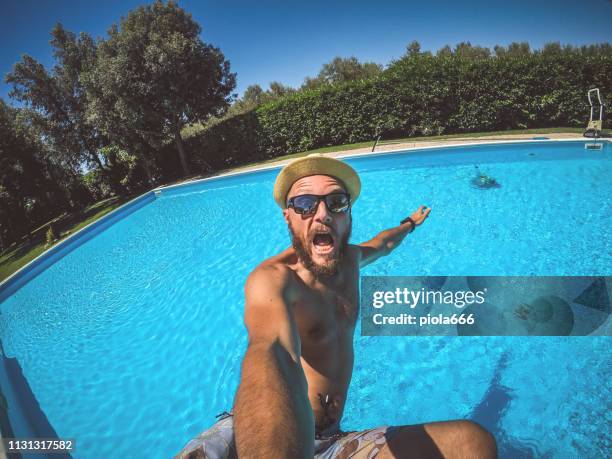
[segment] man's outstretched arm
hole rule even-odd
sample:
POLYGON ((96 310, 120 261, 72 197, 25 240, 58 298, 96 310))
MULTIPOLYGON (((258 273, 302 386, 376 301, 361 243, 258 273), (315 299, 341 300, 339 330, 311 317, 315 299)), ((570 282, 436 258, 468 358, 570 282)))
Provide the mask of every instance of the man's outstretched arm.
POLYGON ((418 210, 414 212, 411 216, 398 226, 381 232, 371 240, 358 245, 361 253, 360 260, 360 266, 364 266, 374 261, 382 256, 387 255, 396 248, 397 248, 407 234, 413 231, 415 227, 421 225, 429 215, 431 209, 421 205, 418 210))
POLYGON ((238 456, 242 458, 260 458, 264 457, 285 458, 312 458, 314 454, 314 419, 308 396, 307 382, 300 361, 300 339, 291 310, 285 297, 291 274, 287 269, 270 266, 259 267, 249 276, 245 288, 246 303, 245 308, 245 321, 249 334, 249 343, 242 365, 241 379, 234 406, 235 434, 238 456))

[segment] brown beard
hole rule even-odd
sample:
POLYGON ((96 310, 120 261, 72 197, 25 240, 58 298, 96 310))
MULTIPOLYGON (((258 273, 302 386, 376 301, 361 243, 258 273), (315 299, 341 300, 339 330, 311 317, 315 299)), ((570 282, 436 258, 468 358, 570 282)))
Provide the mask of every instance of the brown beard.
POLYGON ((310 271, 317 280, 328 279, 337 274, 342 260, 345 254, 349 239, 351 234, 352 224, 349 229, 339 242, 339 246, 336 257, 330 260, 324 265, 322 265, 315 263, 311 256, 310 251, 306 245, 303 240, 294 233, 293 228, 289 224, 289 230, 292 242, 292 245, 299 259, 307 270, 310 271))

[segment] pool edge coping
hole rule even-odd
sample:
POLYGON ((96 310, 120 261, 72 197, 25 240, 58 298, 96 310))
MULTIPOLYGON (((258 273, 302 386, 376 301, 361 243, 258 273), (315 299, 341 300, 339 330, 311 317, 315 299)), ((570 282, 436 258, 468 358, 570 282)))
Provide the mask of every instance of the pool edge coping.
MULTIPOLYGON (((521 139, 460 143, 455 143, 440 145, 418 146, 398 149, 394 150, 386 150, 370 152, 336 152, 320 153, 321 155, 345 159, 359 158, 369 156, 409 153, 433 149, 451 148, 463 146, 480 146, 496 144, 542 143, 555 142, 570 142, 583 141, 588 142, 590 139, 583 137, 570 138, 546 139, 521 139)), ((168 190, 210 181, 222 178, 242 175, 252 173, 272 170, 282 167, 298 157, 277 161, 269 165, 261 166, 254 166, 244 170, 223 173, 215 176, 193 179, 174 184, 160 186, 150 190, 159 193, 164 190, 168 190)), ((612 143, 612 139, 605 138, 596 140, 612 143)))
MULTIPOLYGON (((265 166, 256 166, 243 170, 223 173, 215 176, 189 180, 180 183, 155 187, 137 196, 58 242, 0 282, 0 304, 17 291, 31 279, 27 280, 10 292, 12 285, 19 282, 20 277, 26 277, 39 265, 62 250, 67 249, 67 245, 74 243, 88 233, 129 209, 151 194, 153 202, 163 190, 170 190, 218 180, 228 177, 233 177, 277 169, 282 167, 296 158, 291 158, 286 160, 281 160, 265 166)), ((505 144, 564 142, 574 142, 578 141, 587 142, 596 140, 583 137, 573 137, 557 139, 525 139, 488 141, 482 142, 454 143, 442 145, 428 145, 397 149, 368 152, 337 152, 321 153, 322 155, 345 159, 359 158, 369 156, 380 156, 431 150, 464 146, 479 146, 505 144)), ((612 139, 603 138, 596 141, 612 143, 612 139)), ((35 277, 40 273, 36 273, 31 277, 35 277)))

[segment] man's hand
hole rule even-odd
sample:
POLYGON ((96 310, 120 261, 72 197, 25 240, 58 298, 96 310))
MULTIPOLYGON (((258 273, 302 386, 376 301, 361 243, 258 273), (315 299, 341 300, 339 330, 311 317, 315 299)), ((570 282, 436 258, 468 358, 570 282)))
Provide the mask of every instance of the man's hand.
POLYGON ((431 210, 431 208, 423 205, 409 217, 401 221, 399 225, 409 224, 413 226, 410 232, 415 228, 423 223, 427 218, 431 210))
POLYGON ((374 261, 382 256, 387 255, 393 250, 398 247, 401 242, 408 233, 413 231, 416 227, 421 225, 429 216, 431 209, 426 206, 422 205, 406 219, 402 220, 399 226, 384 231, 380 233, 372 239, 357 246, 360 250, 360 267, 364 266, 374 261))

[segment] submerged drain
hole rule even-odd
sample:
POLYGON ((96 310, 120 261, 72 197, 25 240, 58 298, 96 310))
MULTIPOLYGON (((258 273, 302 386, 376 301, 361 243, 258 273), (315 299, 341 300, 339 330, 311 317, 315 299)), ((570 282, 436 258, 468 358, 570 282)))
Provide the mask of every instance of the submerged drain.
POLYGON ((476 176, 471 180, 471 184, 474 188, 483 189, 500 188, 501 186, 496 180, 496 179, 480 171, 477 165, 475 167, 477 171, 476 176))

